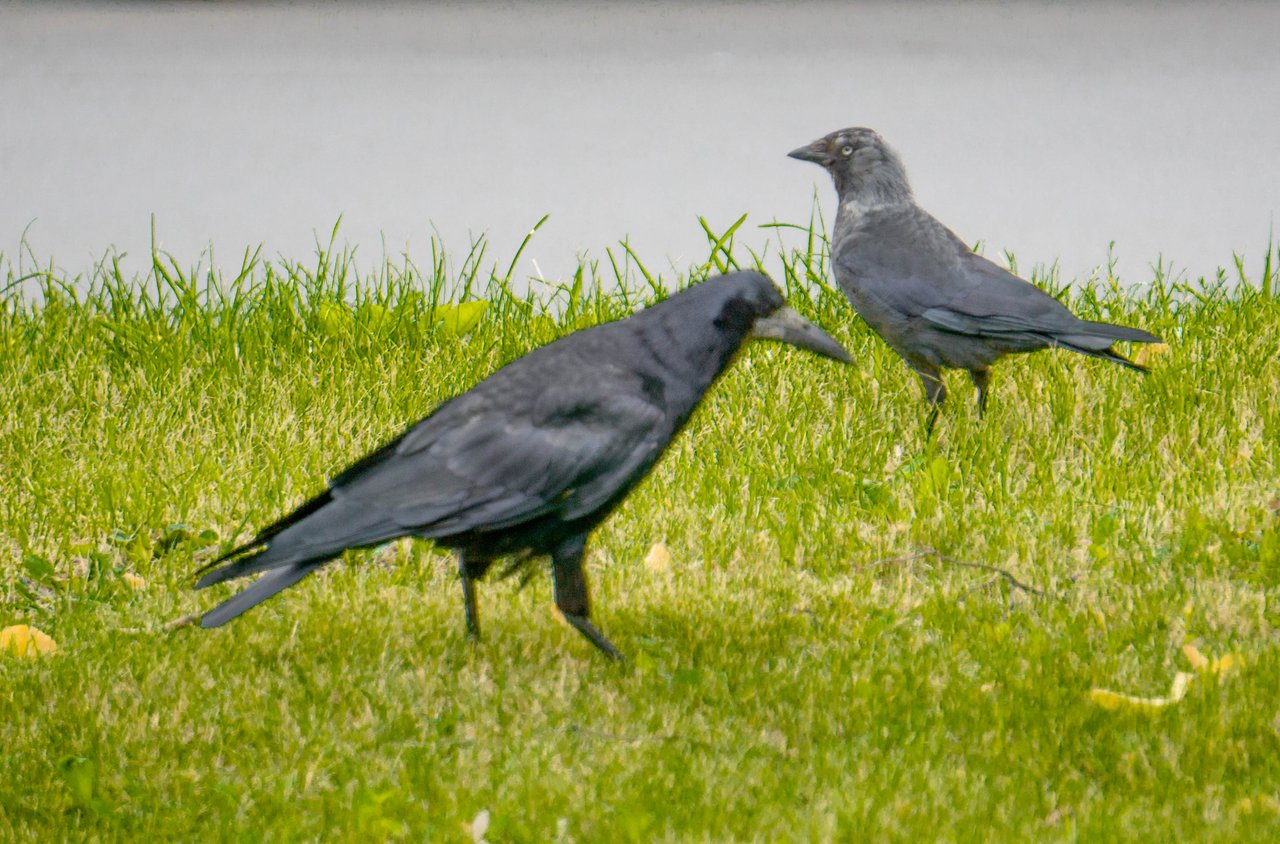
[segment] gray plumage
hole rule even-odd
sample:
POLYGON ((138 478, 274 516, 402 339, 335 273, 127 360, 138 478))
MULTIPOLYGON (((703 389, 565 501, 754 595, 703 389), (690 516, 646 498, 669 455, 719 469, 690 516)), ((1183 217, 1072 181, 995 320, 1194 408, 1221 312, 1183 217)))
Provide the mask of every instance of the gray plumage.
POLYGON ((618 652, 592 624, 582 560, 587 535, 648 472, 745 341, 752 337, 774 338, 847 362, 849 357, 833 339, 786 307, 776 286, 761 273, 741 272, 700 283, 624 320, 582 330, 536 350, 502 368, 335 477, 325 491, 208 566, 197 588, 260 572, 267 574, 201 618, 202 627, 220 626, 300 580, 344 550, 375 545, 404 535, 426 538, 457 551, 469 633, 479 635, 474 583, 499 557, 514 557, 513 569, 542 554, 552 557, 556 603, 570 623, 606 654, 618 658, 618 652))
POLYGON ((1154 343, 1160 339, 1140 329, 1080 320, 1049 294, 973 252, 960 238, 915 203, 900 157, 873 131, 862 127, 839 130, 789 153, 791 157, 820 164, 831 174, 840 200, 831 243, 831 262, 836 281, 859 314, 920 377, 930 406, 929 429, 946 394, 940 371, 945 368, 966 369, 977 387, 980 413, 985 409, 990 366, 1003 355, 1057 347, 1107 359, 1142 372, 1146 371, 1111 348, 1115 341, 1154 343))

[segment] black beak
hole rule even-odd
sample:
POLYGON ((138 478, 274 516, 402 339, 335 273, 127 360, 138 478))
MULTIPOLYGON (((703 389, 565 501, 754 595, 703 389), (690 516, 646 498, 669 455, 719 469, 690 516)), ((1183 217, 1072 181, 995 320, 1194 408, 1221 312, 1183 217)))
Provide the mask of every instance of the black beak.
POLYGON ((758 319, 755 323, 751 335, 757 338, 778 340, 844 363, 851 363, 851 358, 846 350, 832 337, 789 307, 783 307, 773 313, 770 317, 758 319))
POLYGON ((789 157, 803 161, 811 162, 824 166, 830 164, 833 159, 826 147, 826 143, 820 140, 794 150, 788 153, 789 157))

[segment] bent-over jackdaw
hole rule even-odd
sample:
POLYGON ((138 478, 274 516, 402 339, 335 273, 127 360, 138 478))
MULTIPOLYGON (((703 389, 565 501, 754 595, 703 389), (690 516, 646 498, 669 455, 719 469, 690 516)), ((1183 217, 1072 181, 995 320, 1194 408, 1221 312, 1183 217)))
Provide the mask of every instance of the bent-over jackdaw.
POLYGON ((942 368, 967 369, 978 391, 979 414, 985 410, 991 365, 1003 355, 1056 347, 1110 360, 1145 373, 1145 369, 1112 349, 1113 341, 1160 343, 1156 336, 1138 329, 1079 319, 1052 296, 977 254, 944 225, 915 203, 901 159, 873 130, 865 128, 841 129, 789 153, 790 157, 819 164, 833 176, 839 203, 830 249, 834 276, 854 308, 921 378, 931 409, 928 422, 930 432, 946 392, 941 375, 942 368))
POLYGON ((496 558, 511 557, 510 572, 545 554, 551 557, 556 605, 572 625, 605 654, 618 659, 619 653, 591 622, 583 559, 587 536, 652 468, 709 388, 749 338, 773 338, 848 363, 848 354, 835 340, 785 306, 783 296, 767 276, 754 272, 739 272, 697 284, 623 320, 578 331, 523 356, 442 405, 407 431, 335 476, 326 490, 206 567, 197 588, 264 571, 263 577, 202 617, 202 627, 222 625, 303 578, 348 548, 369 547, 404 535, 425 538, 456 550, 469 633, 479 636, 474 580, 486 574, 496 558))

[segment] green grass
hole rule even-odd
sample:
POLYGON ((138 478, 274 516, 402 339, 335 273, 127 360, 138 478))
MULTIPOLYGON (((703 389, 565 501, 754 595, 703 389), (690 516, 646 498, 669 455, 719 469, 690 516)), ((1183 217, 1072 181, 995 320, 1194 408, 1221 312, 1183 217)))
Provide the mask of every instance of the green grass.
POLYGON ((489 840, 1263 840, 1280 830, 1280 287, 1272 259, 1253 278, 1186 285, 1162 278, 1127 290, 1109 275, 1066 294, 1081 315, 1144 326, 1170 341, 1148 377, 1061 351, 1011 359, 997 368, 988 418, 976 419, 972 389, 957 376, 934 443, 923 439, 924 406, 916 380, 826 284, 819 224, 804 245, 752 255, 708 229, 713 254, 683 280, 654 278, 627 247, 583 267, 572 282, 516 294, 511 270, 478 247, 456 264, 438 252, 429 268, 387 264, 359 274, 353 256, 326 249, 305 265, 247 255, 238 277, 156 255, 151 273, 134 280, 109 261, 79 281, 7 261, 0 329, 0 624, 33 624, 57 640, 59 653, 31 661, 0 655, 0 840, 470 840, 463 825, 489 809, 489 840), (619 669, 553 615, 548 577, 482 586, 483 644, 468 644, 451 560, 421 542, 355 554, 220 631, 162 626, 230 594, 190 592, 192 569, 321 487, 326 476, 507 361, 574 328, 623 315, 674 283, 756 261, 787 286, 797 306, 832 329, 856 358, 848 369, 777 345, 748 348, 650 477, 593 537, 588 562, 598 623, 632 661, 619 669), (1140 695, 1165 695, 1188 642, 1210 655, 1240 654, 1245 666, 1158 712, 1104 710, 1088 699, 1094 686, 1140 695), (480 297, 491 303, 478 325, 462 334, 444 318, 446 303, 480 297), (671 572, 655 573, 641 563, 654 541, 670 547, 671 572), (1047 597, 953 560, 998 566, 1047 597))

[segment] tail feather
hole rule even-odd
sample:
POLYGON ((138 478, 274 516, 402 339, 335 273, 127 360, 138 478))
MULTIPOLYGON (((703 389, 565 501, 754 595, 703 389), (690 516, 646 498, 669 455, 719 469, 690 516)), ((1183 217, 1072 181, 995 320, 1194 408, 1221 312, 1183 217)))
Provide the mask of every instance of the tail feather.
POLYGON ((1101 322, 1080 321, 1080 327, 1087 330, 1076 333, 1093 335, 1116 341, 1147 343, 1161 343, 1162 341, 1159 337, 1140 329, 1101 322))
MULTIPOLYGON (((206 575, 198 580, 195 588, 199 589, 216 582, 221 580, 209 580, 209 575, 204 574, 210 570, 215 568, 228 561, 241 556, 251 550, 262 545, 264 541, 256 536, 253 540, 235 547, 195 570, 194 575, 206 575)), ((211 575, 218 572, 210 572, 211 575)))
POLYGON ((1084 355, 1100 358, 1114 362, 1144 374, 1148 372, 1147 367, 1132 361, 1120 354, 1110 347, 1102 349, 1092 349, 1059 339, 1056 345, 1084 355))
POLYGON ((196 570, 195 574, 200 574, 227 561, 240 556, 254 548, 262 545, 288 528, 317 512, 334 501, 331 488, 305 502, 297 508, 275 522, 259 531, 252 540, 234 548, 196 570))
POLYGON ((405 528, 382 513, 364 511, 337 500, 264 539, 261 535, 250 542, 226 554, 200 570, 205 572, 194 585, 198 589, 266 570, 327 560, 350 548, 367 547, 405 534, 405 528), (256 548, 261 549, 245 556, 256 548))
MULTIPOLYGON (((229 580, 249 575, 255 572, 275 567, 272 560, 268 558, 272 549, 268 547, 251 555, 237 558, 226 564, 205 573, 195 583, 195 589, 202 589, 229 580)), ((243 551, 254 547, 256 543, 251 543, 227 554, 215 561, 214 566, 243 551)))
POLYGON ((235 618, 304 578, 321 565, 323 560, 301 564, 297 564, 271 571, 240 592, 202 616, 199 624, 204 628, 217 627, 235 618))

